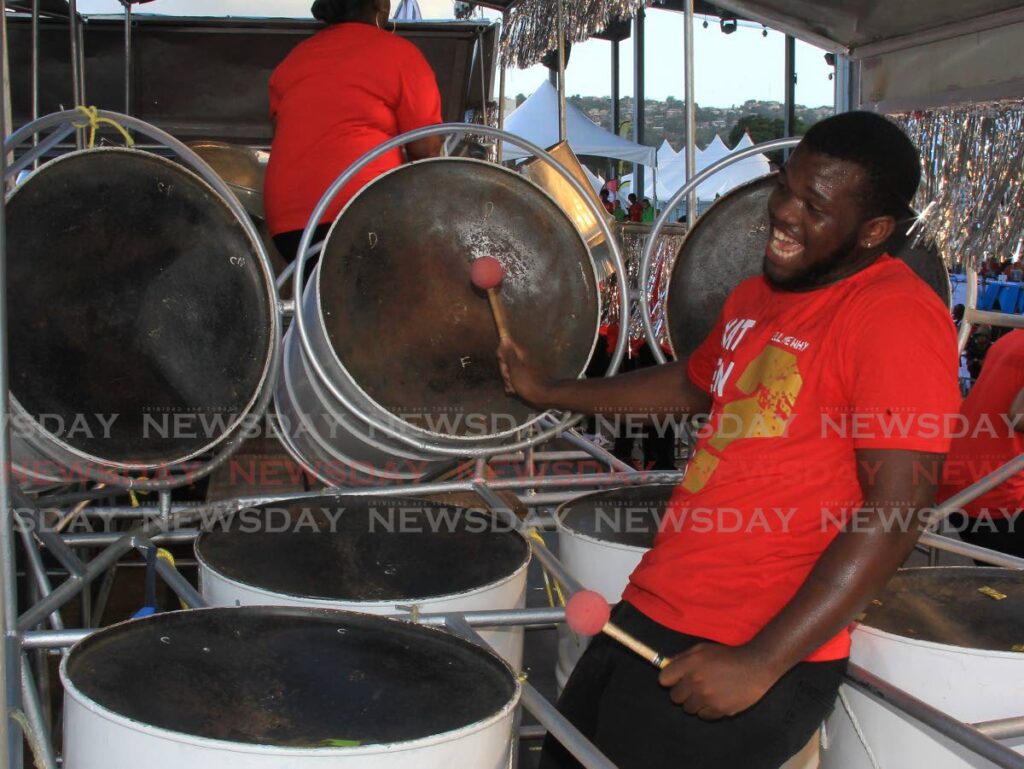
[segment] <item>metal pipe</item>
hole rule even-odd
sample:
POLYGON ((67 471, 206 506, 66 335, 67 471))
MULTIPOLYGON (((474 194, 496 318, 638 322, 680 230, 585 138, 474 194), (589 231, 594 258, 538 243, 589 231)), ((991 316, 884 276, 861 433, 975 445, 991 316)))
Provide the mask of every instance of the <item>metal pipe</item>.
MULTIPOLYGON (((563 431, 559 437, 582 450, 591 457, 609 466, 612 471, 629 472, 634 472, 635 468, 622 461, 606 450, 597 446, 590 441, 586 439, 575 430, 570 428, 563 431)), ((550 417, 546 417, 544 422, 551 425, 555 421, 550 417)))
POLYGON ((5 182, 9 182, 19 173, 31 164, 34 168, 38 166, 40 157, 55 147, 68 136, 76 130, 69 124, 54 131, 43 142, 38 142, 37 136, 33 134, 33 148, 17 159, 9 166, 3 177, 5 182))
POLYGON ((33 743, 40 754, 38 758, 42 763, 43 769, 57 769, 57 760, 50 731, 48 727, 41 701, 28 660, 28 655, 23 652, 21 656, 22 666, 21 690, 24 706, 24 712, 27 720, 36 737, 33 743))
MULTIPOLYGON (((468 624, 474 627, 509 627, 547 625, 565 622, 564 608, 542 608, 534 608, 467 612, 462 615, 468 624)), ((57 631, 29 631, 22 635, 22 648, 27 649, 49 649, 66 648, 74 645, 95 631, 91 629, 74 629, 57 631)), ((417 616, 417 623, 432 626, 444 626, 449 615, 444 613, 428 613, 417 616)), ((410 620, 410 613, 397 613, 389 616, 404 620, 410 620)))
MULTIPOLYGON (((620 93, 620 42, 617 38, 611 41, 611 112, 612 132, 618 136, 621 120, 620 93)), ((610 163, 613 170, 608 177, 618 179, 620 161, 611 160, 610 163)))
MULTIPOLYGON (((20 693, 17 688, 21 679, 19 670, 21 655, 13 651, 19 642, 16 625, 17 591, 13 538, 12 534, 14 521, 11 494, 11 456, 9 420, 5 419, 0 435, 0 620, 3 624, 3 647, 0 651, 0 745, 0 767, 20 769, 22 741, 20 735, 10 728, 9 710, 20 707, 20 693)), ((5 207, 4 195, 0 194, 0 415, 6 417, 9 413, 8 322, 6 280, 7 269, 5 207)), ((0 94, 0 133, 6 133, 7 94, 0 94)), ((0 36, 0 61, 7 58, 6 41, 0 36)), ((7 166, 6 151, 0 154, 0 172, 7 166)), ((0 13, 6 18, 6 3, 0 0, 0 13)))
MULTIPOLYGON (((30 533, 23 527, 19 527, 22 542, 29 568, 41 597, 45 597, 51 594, 53 590, 38 548, 30 533)), ((65 627, 59 611, 54 611, 50 616, 50 623, 54 630, 60 630, 65 627)))
MULTIPOLYGON (((584 588, 580 582, 567 571, 564 566, 545 545, 533 537, 529 537, 528 541, 535 556, 554 577, 572 594, 584 588)), ((525 528, 515 515, 502 501, 485 482, 473 482, 474 491, 488 504, 494 514, 522 533, 525 528)))
MULTIPOLYGON (((80 21, 77 11, 77 0, 68 0, 69 8, 70 61, 72 82, 72 96, 75 106, 84 105, 82 81, 82 74, 79 69, 79 43, 78 28, 80 21)), ((76 149, 83 149, 85 145, 85 137, 84 128, 76 131, 76 149)))
POLYGON ((993 739, 1002 741, 1024 737, 1024 716, 1018 716, 1007 718, 975 723, 971 725, 983 734, 993 739))
MULTIPOLYGON (((795 38, 791 35, 786 35, 785 39, 784 68, 784 123, 783 136, 793 136, 796 123, 795 105, 796 67, 795 46, 795 38)), ((784 158, 789 158, 790 149, 784 151, 784 158)))
POLYGON ((132 80, 131 76, 132 72, 132 4, 131 0, 122 0, 125 10, 124 40, 125 48, 125 101, 124 110, 125 114, 132 115, 132 110, 131 98, 132 80))
MULTIPOLYGON (((685 144, 686 180, 696 173, 696 114, 695 91, 695 57, 693 28, 694 20, 693 0, 685 0, 684 11, 684 53, 685 59, 684 82, 684 97, 686 105, 686 137, 685 144)), ((695 186, 687 196, 687 226, 691 228, 698 214, 697 190, 695 186)))
MULTIPOLYGON (((209 605, 205 598, 195 590, 185 577, 173 566, 162 558, 157 558, 155 566, 157 573, 185 604, 192 608, 203 608, 209 605)), ((145 555, 148 550, 154 549, 156 545, 145 537, 136 537, 134 544, 136 549, 145 555)))
MULTIPOLYGON (((638 144, 643 144, 645 136, 645 119, 645 12, 643 5, 637 9, 634 19, 634 96, 633 123, 633 141, 638 144)), ((633 164, 632 193, 636 195, 638 202, 644 198, 644 166, 638 162, 633 164)), ((623 308, 621 317, 629 317, 623 308)))
MULTIPOLYGON (((31 13, 31 41, 30 108, 31 120, 39 118, 39 86, 40 82, 39 47, 39 24, 40 20, 39 5, 39 0, 32 0, 31 13)), ((38 137, 33 136, 33 146, 38 145, 38 137)), ((38 164, 34 158, 32 168, 37 168, 38 164)))
POLYGON ((88 563, 81 575, 73 575, 39 603, 25 611, 17 620, 17 629, 24 631, 39 623, 54 610, 62 607, 65 603, 81 593, 83 589, 132 548, 132 539, 134 535, 130 533, 122 536, 88 563))
POLYGON ((932 514, 930 525, 935 525, 950 514, 961 510, 968 504, 1002 483, 1024 470, 1024 452, 984 477, 951 497, 935 508, 932 514))
MULTIPOLYGON (((115 544, 125 538, 128 534, 116 532, 108 533, 82 534, 64 535, 65 544, 75 547, 108 547, 115 544)), ((147 539, 156 545, 179 544, 192 542, 200 533, 198 529, 182 529, 162 534, 155 534, 147 539)))
POLYGON ((564 10, 564 0, 556 0, 557 4, 558 65, 558 105, 559 141, 567 141, 566 89, 565 70, 565 56, 566 44, 564 10))
POLYGON ((932 532, 924 532, 921 536, 920 543, 935 549, 953 553, 964 556, 993 565, 1011 569, 1024 570, 1024 559, 985 548, 932 532))
POLYGON ((959 721, 908 693, 894 686, 854 664, 850 664, 845 678, 856 687, 890 705, 919 722, 931 728, 974 753, 1005 769, 1024 769, 1024 756, 1001 744, 972 726, 959 721))
MULTIPOLYGON (((524 707, 535 716, 551 735, 557 739, 586 769, 616 769, 615 765, 606 757, 527 681, 521 681, 521 701, 524 707)), ((486 641, 476 633, 461 614, 449 615, 446 626, 451 632, 488 649, 486 641)))
MULTIPOLYGON (((500 52, 501 42, 508 27, 509 12, 506 8, 502 15, 501 30, 499 40, 499 52, 498 59, 500 68, 499 81, 498 116, 498 128, 504 130, 506 115, 505 108, 507 67, 503 57, 500 52)), ((503 141, 496 142, 497 148, 497 161, 499 164, 503 162, 503 141)))
POLYGON ((31 526, 31 532, 54 556, 72 575, 79 576, 84 572, 85 567, 83 563, 60 536, 47 527, 41 512, 34 502, 15 486, 10 490, 14 500, 19 506, 19 515, 18 526, 24 528, 26 516, 31 526))
POLYGON ((537 740, 544 739, 548 733, 546 728, 541 725, 526 725, 519 728, 518 735, 520 740, 537 740))

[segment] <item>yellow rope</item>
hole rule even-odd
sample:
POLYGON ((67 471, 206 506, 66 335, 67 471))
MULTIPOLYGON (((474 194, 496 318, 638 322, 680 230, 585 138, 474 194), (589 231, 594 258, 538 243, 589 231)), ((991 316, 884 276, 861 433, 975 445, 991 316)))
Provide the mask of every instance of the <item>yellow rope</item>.
MULTIPOLYGON (((555 579, 550 576, 546 568, 542 565, 542 575, 544 579, 549 605, 553 608, 556 607, 555 598, 556 594, 560 606, 565 607, 566 601, 560 583, 555 579), (553 587, 554 595, 552 592, 553 587)), ((528 537, 542 544, 545 544, 543 538, 535 529, 531 529, 528 533, 528 537)))
POLYGON ((113 119, 99 116, 97 107, 79 105, 75 108, 79 112, 86 118, 88 122, 82 123, 72 123, 73 127, 81 129, 90 128, 88 147, 92 149, 95 145, 96 133, 101 124, 106 124, 112 126, 120 132, 125 141, 126 145, 130 147, 134 145, 134 140, 125 128, 113 119))
MULTIPOLYGON (((157 558, 166 561, 172 568, 176 568, 176 563, 172 554, 167 550, 163 548, 157 548, 157 558)), ((189 608, 184 600, 179 599, 179 604, 183 610, 189 608)))

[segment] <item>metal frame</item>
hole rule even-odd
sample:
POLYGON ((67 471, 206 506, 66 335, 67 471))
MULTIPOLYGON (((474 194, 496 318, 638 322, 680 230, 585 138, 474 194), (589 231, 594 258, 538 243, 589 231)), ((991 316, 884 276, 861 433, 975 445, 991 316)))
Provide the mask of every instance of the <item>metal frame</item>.
MULTIPOLYGON (((174 510, 169 493, 179 482, 142 482, 117 477, 124 487, 161 491, 157 508, 110 511, 144 519, 87 563, 80 560, 70 547, 100 542, 75 535, 18 529, 27 553, 26 566, 41 598, 17 618, 13 547, 15 516, 9 477, 9 434, 5 426, 0 441, 0 615, 4 624, 4 647, 0 656, 0 714, 23 705, 25 721, 41 749, 40 761, 48 769, 58 766, 26 651, 65 648, 89 634, 89 629, 64 629, 59 609, 132 549, 146 551, 165 538, 187 541, 195 532, 168 532, 168 527, 197 516, 198 512, 269 501, 266 497, 241 498, 196 509, 174 510), (54 589, 40 554, 43 545, 64 565, 69 578, 54 589), (48 622, 53 630, 39 632, 29 628, 48 622)), ((1003 767, 1023 767, 1024 758, 994 741, 1024 734, 1023 717, 967 726, 855 668, 850 675, 851 682, 1003 767)), ((493 492, 500 489, 584 489, 632 481, 678 481, 678 473, 613 473, 590 476, 572 476, 487 482, 478 476, 473 480, 345 491, 350 494, 383 496, 463 490, 474 491, 501 516, 511 516, 493 492)), ((564 621, 564 610, 555 608, 419 616, 416 621, 445 627, 477 641, 472 626, 549 624, 564 621)), ((523 705, 589 769, 614 769, 612 765, 528 684, 523 686, 523 705)), ((4 221, 4 202, 0 195, 0 413, 7 413, 7 380, 4 221)), ((21 737, 5 717, 0 719, 0 769, 22 767, 21 737)), ((584 189, 544 151, 502 131, 458 124, 444 128, 507 139, 552 163, 580 194, 584 189)), ((796 143, 794 139, 762 144, 717 163, 693 179, 676 196, 667 211, 711 174, 747 155, 796 143)), ((177 569, 158 559, 158 574, 191 607, 206 603, 177 569)), ((168 135, 123 114, 100 113, 161 141, 191 162, 191 151, 168 135)), ((950 500, 963 505, 1024 465, 1022 456, 950 500)), ((531 539, 536 558, 571 591, 582 587, 547 548, 531 539)), ((76 89, 81 89, 81 46, 75 0, 70 0, 72 76, 76 89)), ((641 286, 649 270, 654 242, 667 217, 663 214, 655 224, 641 264, 641 286)), ((621 297, 630 301, 622 260, 614 239, 606 232, 618 270, 621 297)), ((32 135, 46 127, 66 126, 78 114, 71 112, 33 123, 32 135)), ((229 458, 235 442, 188 479, 205 476, 229 458)), ((576 435, 569 440, 619 470, 606 454, 576 435)), ((15 491, 19 507, 26 509, 18 518, 41 522, 33 504, 15 491)), ((380 153, 434 133, 426 130, 409 134, 380 148, 380 153)), ((218 178, 207 178, 200 172, 234 209, 237 202, 218 178)), ((622 334, 608 376, 620 366, 629 335, 622 334)), ((954 541, 926 533, 932 546, 956 552, 954 541)), ((646 335, 652 336, 648 297, 640 296, 646 335)), ((970 551, 970 555, 999 564, 1001 555, 979 549, 970 551)), ((738 0, 721 0, 721 6, 749 11, 755 4, 738 0)), ((965 314, 965 321, 999 322, 987 313, 965 314)), ((5 141, 5 149, 30 136, 23 129, 5 141)), ((301 263, 308 257, 310 226, 299 249, 301 263)), ((278 334, 273 367, 279 368, 280 347, 278 334)), ((377 156, 372 152, 357 163, 357 169, 377 156)), ((332 189, 335 194, 348 180, 344 175, 332 189)), ((301 270, 295 270, 295 285, 301 288, 301 270)), ((45 150, 35 152, 27 163, 34 163, 45 150)), ((101 515, 106 511, 94 508, 84 515, 101 515)), ((524 446, 533 460, 533 442, 524 446)), ((1024 567, 1024 560, 1015 559, 1014 568, 1024 567)), ((538 502, 537 496, 526 496, 524 502, 538 502)), ((306 498, 321 492, 287 496, 306 498)), ((651 345, 663 363, 658 344, 651 345)), ((237 205, 243 222, 249 221, 237 205)), ((266 387, 267 403, 272 388, 266 387)))

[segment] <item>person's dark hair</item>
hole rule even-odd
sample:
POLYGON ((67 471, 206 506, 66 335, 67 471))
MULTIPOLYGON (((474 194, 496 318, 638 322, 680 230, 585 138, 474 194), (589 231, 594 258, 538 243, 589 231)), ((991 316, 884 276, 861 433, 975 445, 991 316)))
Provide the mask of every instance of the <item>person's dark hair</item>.
POLYGON ((312 5, 311 10, 313 17, 320 21, 331 24, 359 21, 364 19, 371 10, 375 7, 374 0, 315 0, 312 5))
POLYGON ((878 114, 862 111, 854 111, 835 115, 812 126, 801 141, 801 146, 837 159, 857 164, 867 172, 868 186, 863 200, 866 216, 891 215, 898 218, 905 215, 921 181, 921 163, 919 153, 907 135, 893 122, 878 114))
POLYGON ((633 202, 637 202, 637 196, 633 193, 628 194, 628 199, 633 202))

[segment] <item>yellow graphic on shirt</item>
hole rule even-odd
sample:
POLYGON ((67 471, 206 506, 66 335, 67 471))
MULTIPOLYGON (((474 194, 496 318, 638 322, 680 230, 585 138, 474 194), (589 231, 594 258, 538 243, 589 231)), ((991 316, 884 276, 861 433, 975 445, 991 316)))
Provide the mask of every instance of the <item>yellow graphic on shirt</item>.
MULTIPOLYGON (((743 438, 764 438, 781 436, 785 431, 803 383, 797 364, 796 356, 787 350, 767 345, 764 350, 747 365, 737 383, 737 389, 753 397, 732 401, 724 406, 715 434, 707 444, 717 452, 724 452, 733 441, 743 438)), ((706 449, 700 449, 690 463, 682 486, 692 493, 704 488, 719 464, 720 459, 706 449)))

